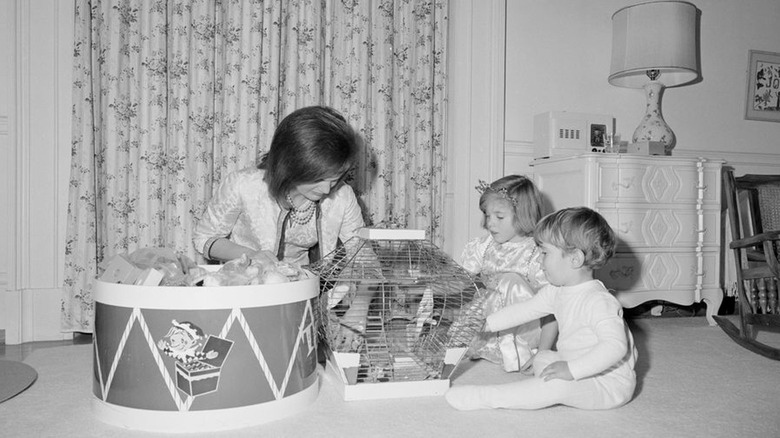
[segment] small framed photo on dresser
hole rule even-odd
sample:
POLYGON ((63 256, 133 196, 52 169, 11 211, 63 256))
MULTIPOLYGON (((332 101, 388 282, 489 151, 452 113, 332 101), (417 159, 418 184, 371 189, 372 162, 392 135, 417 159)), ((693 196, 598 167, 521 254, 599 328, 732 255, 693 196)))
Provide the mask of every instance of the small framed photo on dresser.
POLYGON ((780 122, 780 53, 750 50, 749 55, 747 89, 745 120, 769 121, 780 122))

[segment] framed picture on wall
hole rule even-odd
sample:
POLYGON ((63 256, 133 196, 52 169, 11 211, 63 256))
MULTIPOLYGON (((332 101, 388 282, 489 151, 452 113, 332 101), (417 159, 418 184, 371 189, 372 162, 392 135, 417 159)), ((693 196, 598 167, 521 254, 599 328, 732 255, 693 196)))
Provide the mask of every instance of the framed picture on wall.
POLYGON ((769 121, 780 122, 780 53, 751 50, 749 54, 746 106, 745 119, 750 120, 769 121))

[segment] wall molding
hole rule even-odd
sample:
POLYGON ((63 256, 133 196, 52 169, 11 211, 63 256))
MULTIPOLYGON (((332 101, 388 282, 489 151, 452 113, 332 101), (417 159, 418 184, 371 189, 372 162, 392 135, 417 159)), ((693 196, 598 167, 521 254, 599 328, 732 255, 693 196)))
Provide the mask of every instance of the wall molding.
MULTIPOLYGON (((701 157, 713 160, 723 160, 726 166, 732 166, 738 175, 747 173, 766 174, 780 174, 780 154, 744 152, 699 151, 691 150, 674 150, 673 156, 696 158, 701 157)), ((534 147, 532 142, 527 141, 507 140, 505 144, 505 174, 516 173, 532 173, 532 168, 528 164, 534 160, 534 147)))
POLYGON ((690 157, 702 157, 710 159, 720 159, 725 161, 725 165, 733 167, 737 174, 751 173, 764 174, 780 174, 780 154, 755 153, 747 152, 738 152, 692 151, 680 151, 674 155, 690 157))
POLYGON ((29 268, 30 252, 29 241, 30 219, 30 176, 28 170, 30 166, 30 140, 31 100, 30 93, 31 71, 30 65, 31 37, 30 6, 29 2, 17 2, 16 13, 16 61, 15 82, 16 98, 15 125, 16 141, 12 148, 15 166, 14 191, 15 196, 14 209, 12 214, 14 246, 11 275, 11 289, 23 290, 29 287, 29 268))
POLYGON ((526 156, 533 157, 534 149, 533 143, 529 141, 525 141, 507 140, 504 144, 504 149, 505 155, 510 156, 526 156))

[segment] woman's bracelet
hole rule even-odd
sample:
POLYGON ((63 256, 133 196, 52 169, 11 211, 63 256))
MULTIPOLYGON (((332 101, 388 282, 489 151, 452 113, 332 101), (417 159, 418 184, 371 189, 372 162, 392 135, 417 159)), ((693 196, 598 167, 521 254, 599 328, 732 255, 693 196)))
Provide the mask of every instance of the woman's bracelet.
POLYGON ((210 255, 211 250, 214 244, 217 240, 222 239, 222 237, 217 236, 219 237, 213 237, 207 240, 204 246, 204 250, 203 254, 205 259, 210 260, 212 259, 210 255))

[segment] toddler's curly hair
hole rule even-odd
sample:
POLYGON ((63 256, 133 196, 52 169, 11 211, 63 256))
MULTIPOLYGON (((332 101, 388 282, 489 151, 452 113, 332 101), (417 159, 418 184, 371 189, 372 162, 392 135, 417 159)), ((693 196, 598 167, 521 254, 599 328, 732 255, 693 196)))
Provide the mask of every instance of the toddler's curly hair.
POLYGON ((559 210, 544 217, 537 225, 534 232, 534 237, 537 244, 548 243, 567 253, 579 249, 584 253, 584 266, 593 270, 603 267, 614 254, 617 244, 616 235, 606 220, 598 212, 586 207, 576 207, 559 210))

